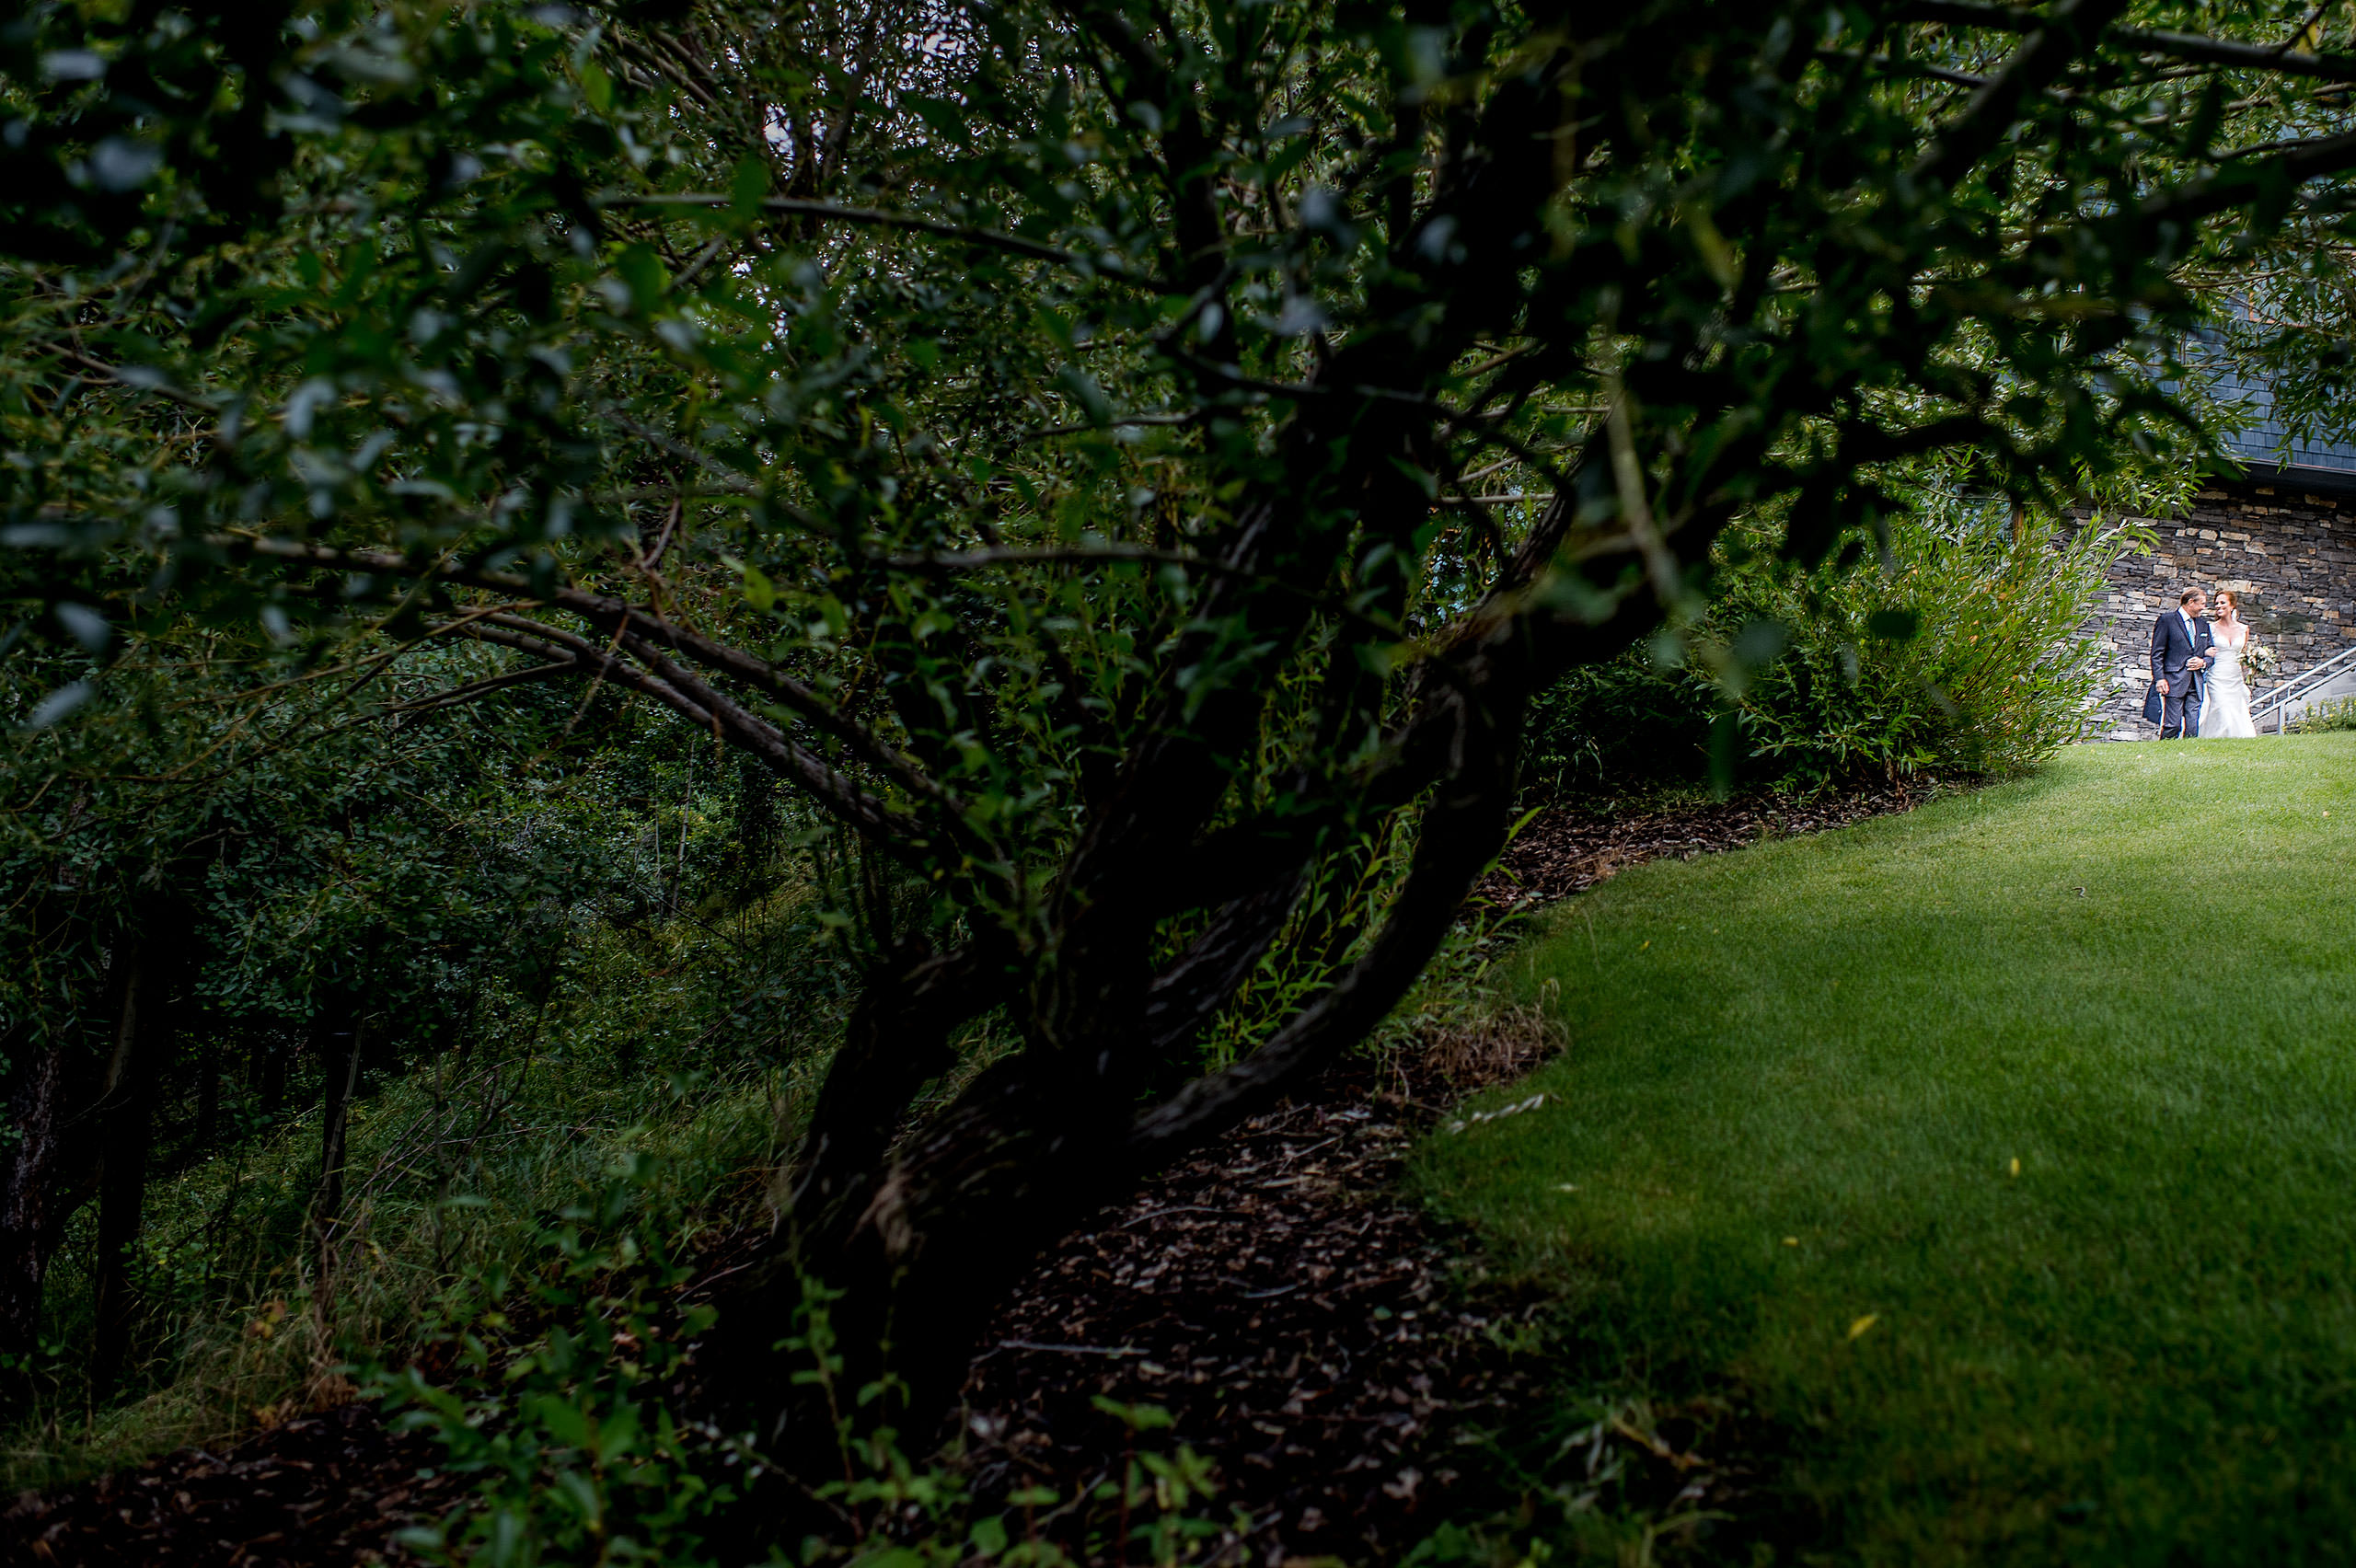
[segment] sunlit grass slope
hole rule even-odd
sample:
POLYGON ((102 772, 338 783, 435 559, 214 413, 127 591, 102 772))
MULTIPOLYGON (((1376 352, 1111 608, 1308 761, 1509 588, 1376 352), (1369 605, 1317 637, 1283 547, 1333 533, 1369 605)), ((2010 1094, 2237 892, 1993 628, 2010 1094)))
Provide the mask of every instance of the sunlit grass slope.
POLYGON ((1434 1197, 1574 1299, 1594 1362, 1572 1373, 1671 1395, 1732 1388, 1787 1444, 1787 1485, 1829 1521, 1814 1549, 1836 1562, 2254 1563, 2356 1559, 2356 735, 2075 748, 2038 777, 1827 836, 1632 871, 1564 907, 1525 958, 1530 987, 1553 986, 1573 1042, 1565 1057, 1500 1099, 1546 1090, 1545 1107, 1435 1138, 1421 1167, 1434 1197))

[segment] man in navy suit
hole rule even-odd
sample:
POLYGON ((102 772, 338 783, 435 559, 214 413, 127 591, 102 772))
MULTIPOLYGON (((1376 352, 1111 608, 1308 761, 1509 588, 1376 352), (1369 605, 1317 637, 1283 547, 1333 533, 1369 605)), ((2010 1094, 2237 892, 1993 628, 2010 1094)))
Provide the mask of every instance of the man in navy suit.
POLYGON ((2159 739, 2178 739, 2198 734, 2202 695, 2200 673, 2208 666, 2213 641, 2210 624, 2204 617, 2206 594, 2197 587, 2184 590, 2177 611, 2162 614, 2155 622, 2151 647, 2151 661, 2155 692, 2163 701, 2159 739))

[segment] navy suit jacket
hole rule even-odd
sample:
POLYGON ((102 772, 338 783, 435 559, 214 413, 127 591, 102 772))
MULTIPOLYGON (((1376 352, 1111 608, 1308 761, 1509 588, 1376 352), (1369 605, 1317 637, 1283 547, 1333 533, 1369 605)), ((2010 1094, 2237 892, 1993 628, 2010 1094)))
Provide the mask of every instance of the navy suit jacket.
POLYGON ((2205 670, 2188 673, 2185 666, 2192 657, 2209 659, 2214 643, 2210 624, 2205 618, 2195 618, 2189 635, 2180 612, 2169 611, 2157 617, 2152 640, 2151 660, 2154 681, 2167 681, 2169 698, 2181 698, 2195 695, 2205 670))

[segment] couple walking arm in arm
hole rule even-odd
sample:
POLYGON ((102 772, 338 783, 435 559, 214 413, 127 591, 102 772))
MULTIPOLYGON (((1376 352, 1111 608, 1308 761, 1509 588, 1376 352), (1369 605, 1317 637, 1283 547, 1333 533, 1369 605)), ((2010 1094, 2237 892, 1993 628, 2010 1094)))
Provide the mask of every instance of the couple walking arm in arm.
POLYGON ((2205 617, 2206 596, 2200 589, 2188 589, 2180 597, 2178 608, 2157 617, 2150 647, 2153 687, 2146 700, 2146 717, 2159 725, 2161 739, 2254 735, 2247 686, 2240 671, 2240 651, 2246 644, 2249 632, 2238 615, 2237 596, 2228 591, 2219 594, 2223 617, 2216 628, 2205 617))

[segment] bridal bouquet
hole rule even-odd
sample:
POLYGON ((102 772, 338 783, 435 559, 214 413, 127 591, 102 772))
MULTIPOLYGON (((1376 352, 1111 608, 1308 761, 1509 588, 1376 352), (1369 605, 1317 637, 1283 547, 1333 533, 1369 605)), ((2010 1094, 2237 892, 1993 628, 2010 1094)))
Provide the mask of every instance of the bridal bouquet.
POLYGON ((2241 661, 2246 683, 2254 690, 2263 684, 2272 680, 2280 667, 2279 656, 2270 647, 2262 644, 2252 638, 2241 651, 2241 661))

